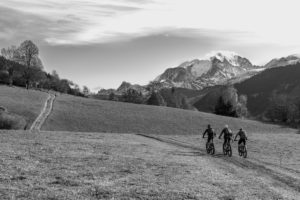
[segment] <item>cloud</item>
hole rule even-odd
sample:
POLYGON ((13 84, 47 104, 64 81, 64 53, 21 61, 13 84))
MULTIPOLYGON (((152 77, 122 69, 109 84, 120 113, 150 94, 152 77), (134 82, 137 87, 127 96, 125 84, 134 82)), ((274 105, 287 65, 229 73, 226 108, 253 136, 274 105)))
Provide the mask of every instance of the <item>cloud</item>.
POLYGON ((177 33, 181 35, 187 34, 190 37, 198 37, 200 30, 200 36, 206 29, 208 34, 219 36, 223 32, 225 37, 244 43, 258 43, 295 44, 300 45, 300 40, 299 38, 300 30, 297 26, 299 17, 298 6, 298 0, 279 0, 275 2, 255 0, 229 0, 225 1, 219 0, 126 0, 59 0, 9 0, 0 2, 1 12, 0 24, 6 28, 2 28, 0 34, 0 39, 7 40, 14 38, 26 38, 30 37, 52 45, 74 45, 104 43, 115 41, 126 40, 158 33, 164 30, 184 29, 195 30, 191 33, 177 33))
POLYGON ((22 1, 18 0, 13 0, 5 2, 0 2, 0 9, 1 13, 0 24, 2 28, 0 30, 0 40, 17 40, 20 38, 26 38, 30 37, 41 42, 46 42, 52 44, 78 44, 100 42, 107 38, 111 37, 112 33, 109 33, 109 29, 103 27, 107 20, 113 20, 113 18, 128 13, 135 12, 142 9, 137 3, 130 4, 110 3, 110 1, 101 1, 101 2, 93 0, 84 0, 72 1, 68 0, 64 1, 47 0, 43 1, 31 0, 26 0, 22 1))

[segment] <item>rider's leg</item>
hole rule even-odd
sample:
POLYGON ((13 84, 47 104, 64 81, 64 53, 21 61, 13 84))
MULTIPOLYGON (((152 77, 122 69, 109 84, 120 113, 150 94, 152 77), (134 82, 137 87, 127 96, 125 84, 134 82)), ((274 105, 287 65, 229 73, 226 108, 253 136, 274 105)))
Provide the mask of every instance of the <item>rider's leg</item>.
POLYGON ((228 143, 226 144, 230 144, 230 138, 225 138, 224 143, 224 144, 228 143))
POLYGON ((243 142, 243 144, 246 150, 246 143, 245 139, 240 139, 238 143, 239 147, 243 142))
POLYGON ((208 147, 208 145, 210 141, 210 140, 209 136, 206 143, 206 150, 208 147))
POLYGON ((238 143, 238 147, 240 151, 241 142, 242 144, 242 139, 239 139, 238 143))

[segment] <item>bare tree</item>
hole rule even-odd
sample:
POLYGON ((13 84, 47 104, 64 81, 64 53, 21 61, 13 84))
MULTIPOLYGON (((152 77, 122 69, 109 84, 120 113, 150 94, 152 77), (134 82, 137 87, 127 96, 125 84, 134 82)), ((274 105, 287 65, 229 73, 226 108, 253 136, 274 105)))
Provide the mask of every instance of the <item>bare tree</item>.
POLYGON ((296 103, 295 100, 294 100, 290 98, 286 95, 273 93, 271 99, 270 97, 270 102, 265 114, 266 117, 272 121, 277 121, 287 123, 292 123, 290 124, 296 123, 300 116, 298 108, 296 103))
POLYGON ((247 117, 248 113, 247 104, 247 96, 245 95, 240 95, 239 98, 236 110, 237 110, 237 113, 239 117, 247 117))
POLYGON ((87 86, 83 86, 83 93, 86 97, 87 96, 90 94, 90 90, 87 86))
POLYGON ((26 81, 26 88, 28 89, 30 81, 30 68, 33 67, 32 62, 38 57, 39 51, 38 47, 31 41, 29 40, 27 40, 22 43, 21 44, 19 48, 20 58, 20 62, 26 65, 26 69, 24 72, 24 77, 26 81))

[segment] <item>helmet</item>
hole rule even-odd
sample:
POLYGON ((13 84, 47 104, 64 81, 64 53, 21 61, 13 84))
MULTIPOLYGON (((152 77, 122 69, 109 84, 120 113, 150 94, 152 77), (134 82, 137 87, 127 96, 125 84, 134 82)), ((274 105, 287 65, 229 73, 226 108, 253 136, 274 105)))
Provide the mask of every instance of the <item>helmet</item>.
POLYGON ((226 124, 225 127, 226 128, 228 129, 229 126, 226 124))
POLYGON ((212 125, 208 124, 208 128, 211 128, 211 126, 212 125))
POLYGON ((244 130, 242 129, 244 128, 240 128, 240 131, 244 130))

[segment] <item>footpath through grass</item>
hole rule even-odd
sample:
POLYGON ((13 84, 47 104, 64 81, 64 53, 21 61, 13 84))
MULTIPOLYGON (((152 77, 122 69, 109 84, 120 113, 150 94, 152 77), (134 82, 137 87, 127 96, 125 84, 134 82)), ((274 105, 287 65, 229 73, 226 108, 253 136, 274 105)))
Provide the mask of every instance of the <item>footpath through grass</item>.
POLYGON ((16 114, 23 117, 26 121, 27 122, 27 126, 29 129, 31 125, 36 118, 40 113, 48 96, 48 94, 40 91, 32 90, 27 90, 22 88, 16 87, 11 87, 0 85, 0 106, 5 107, 8 111, 10 113, 16 114))

